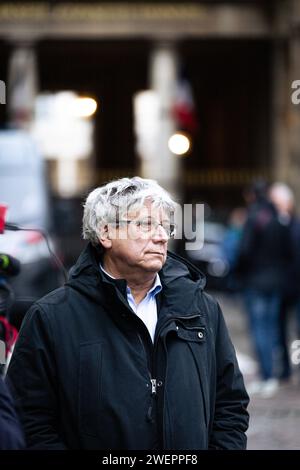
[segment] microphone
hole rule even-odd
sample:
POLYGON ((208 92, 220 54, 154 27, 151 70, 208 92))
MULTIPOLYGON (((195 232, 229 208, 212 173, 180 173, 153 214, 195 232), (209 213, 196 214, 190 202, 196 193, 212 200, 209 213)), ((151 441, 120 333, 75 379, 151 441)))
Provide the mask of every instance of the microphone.
POLYGON ((22 229, 17 225, 13 223, 8 223, 6 222, 6 218, 8 207, 7 205, 3 204, 0 203, 0 234, 3 234, 5 230, 16 231, 18 231, 22 229))
MULTIPOLYGON (((45 230, 37 228, 20 227, 20 226, 14 223, 7 223, 5 220, 7 210, 7 206, 0 204, 0 234, 5 232, 3 230, 16 231, 22 231, 39 232, 44 238, 50 254, 54 260, 57 266, 61 272, 64 278, 65 282, 66 282, 68 278, 68 274, 63 264, 56 254, 52 250, 49 243, 48 233, 45 230)), ((10 273, 10 274, 6 271, 6 273, 2 272, 1 263, 0 261, 0 274, 14 275, 18 274, 20 270, 20 263, 14 257, 9 257, 13 262, 11 260, 11 265, 15 265, 13 266, 18 270, 10 273)))
POLYGON ((0 274, 10 276, 14 276, 18 274, 19 274, 21 267, 21 263, 15 258, 9 255, 0 253, 0 274))

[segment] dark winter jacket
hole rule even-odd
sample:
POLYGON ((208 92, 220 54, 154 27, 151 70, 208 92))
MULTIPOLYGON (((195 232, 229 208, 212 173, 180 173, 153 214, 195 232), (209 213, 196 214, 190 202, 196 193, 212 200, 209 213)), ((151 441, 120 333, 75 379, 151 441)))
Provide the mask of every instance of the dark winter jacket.
POLYGON ((261 200, 250 208, 248 217, 242 235, 239 252, 239 257, 237 269, 243 280, 243 287, 252 289, 267 293, 282 293, 289 266, 292 262, 292 256, 290 238, 290 230, 288 226, 282 223, 274 206, 266 200, 261 200))
POLYGON ((127 303, 125 280, 110 281, 100 270, 96 250, 89 244, 80 257, 66 286, 51 293, 36 303, 27 314, 8 371, 16 399, 23 410, 23 420, 29 449, 204 449, 208 448, 243 449, 246 445, 245 431, 248 425, 247 403, 248 399, 232 345, 218 304, 203 292, 203 278, 196 268, 171 253, 160 274, 163 288, 158 304, 158 319, 154 346, 143 322, 136 316, 127 303))
POLYGON ((25 445, 24 439, 23 432, 16 413, 12 399, 1 377, 0 378, 0 450, 16 450, 23 449, 25 445))

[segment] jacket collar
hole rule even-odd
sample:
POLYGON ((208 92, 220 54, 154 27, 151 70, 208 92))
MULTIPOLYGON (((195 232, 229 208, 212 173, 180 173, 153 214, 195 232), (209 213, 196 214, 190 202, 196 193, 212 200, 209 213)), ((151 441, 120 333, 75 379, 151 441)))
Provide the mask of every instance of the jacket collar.
MULTIPOLYGON (((199 290, 203 290, 205 283, 205 276, 193 264, 181 257, 171 252, 168 252, 167 260, 163 268, 159 273, 162 285, 162 295, 163 307, 171 314, 190 315, 199 310, 198 303, 198 298, 199 290)), ((98 302, 105 302, 106 294, 108 288, 112 296, 116 286, 126 299, 126 289, 127 285, 124 279, 111 280, 99 268, 99 263, 101 260, 101 255, 100 251, 89 243, 79 257, 75 265, 71 268, 67 285, 79 291, 98 302)))

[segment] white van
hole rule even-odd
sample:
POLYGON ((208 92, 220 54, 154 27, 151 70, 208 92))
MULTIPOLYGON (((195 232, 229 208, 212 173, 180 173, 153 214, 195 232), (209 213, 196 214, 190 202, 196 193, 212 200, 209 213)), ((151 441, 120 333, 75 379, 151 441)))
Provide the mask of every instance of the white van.
MULTIPOLYGON (((8 211, 6 221, 25 227, 30 227, 48 230, 50 223, 50 216, 47 183, 45 172, 45 163, 38 151, 33 139, 25 130, 1 130, 0 135, 0 203, 8 206, 8 211)), ((7 231, 0 235, 0 252, 12 255, 19 259, 22 264, 22 273, 12 281, 17 295, 40 297, 58 285, 58 273, 50 255, 45 241, 39 232, 16 232, 7 231)))
POLYGON ((0 202, 7 204, 9 208, 7 222, 14 222, 23 225, 29 224, 43 228, 48 228, 49 220, 48 202, 45 172, 44 161, 39 153, 33 140, 27 132, 20 130, 8 130, 6 131, 0 131, 0 202))

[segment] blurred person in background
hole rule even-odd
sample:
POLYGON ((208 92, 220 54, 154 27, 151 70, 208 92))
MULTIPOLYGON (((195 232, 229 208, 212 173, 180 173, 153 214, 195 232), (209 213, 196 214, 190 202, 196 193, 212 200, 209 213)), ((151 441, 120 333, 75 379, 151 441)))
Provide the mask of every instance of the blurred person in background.
POLYGON ((233 209, 229 216, 228 225, 222 244, 222 253, 228 264, 228 272, 226 284, 227 288, 232 292, 238 292, 241 287, 240 282, 240 278, 237 271, 239 258, 239 253, 241 241, 243 230, 247 215, 246 209, 242 207, 238 207, 233 209))
POLYGON ((280 352, 278 368, 278 374, 280 379, 287 380, 291 377, 291 367, 289 354, 288 335, 288 326, 289 314, 292 309, 296 309, 296 323, 298 338, 300 337, 300 221, 295 212, 295 201, 293 192, 289 186, 280 182, 276 182, 270 187, 269 194, 270 199, 275 206, 277 210, 282 223, 288 226, 290 230, 290 238, 289 245, 291 249, 292 258, 287 271, 283 286, 283 295, 280 308, 279 323, 279 344, 280 352))
POLYGON ((37 302, 26 314, 8 371, 15 397, 21 408, 28 448, 36 449, 245 449, 248 423, 248 397, 219 304, 203 291, 204 277, 191 263, 167 251, 168 241, 174 234, 173 217, 176 205, 168 193, 154 181, 136 177, 114 181, 91 192, 85 203, 83 222, 83 235, 89 242, 73 269, 66 285, 37 302))
POLYGON ((25 445, 24 440, 23 432, 16 413, 11 396, 10 395, 5 384, 0 375, 0 450, 16 450, 23 449, 25 445))
POLYGON ((279 315, 283 294, 284 284, 291 257, 289 246, 289 228, 287 224, 283 223, 274 205, 268 198, 268 185, 261 180, 246 192, 246 196, 249 203, 248 214, 241 239, 239 254, 238 268, 241 277, 246 310, 248 315, 250 329, 259 366, 261 379, 249 385, 248 393, 260 393, 266 397, 270 396, 275 393, 278 387, 277 368, 279 337, 279 315))

